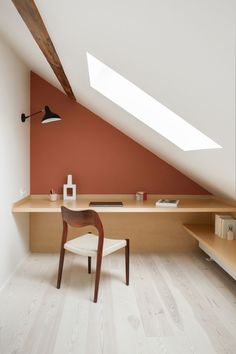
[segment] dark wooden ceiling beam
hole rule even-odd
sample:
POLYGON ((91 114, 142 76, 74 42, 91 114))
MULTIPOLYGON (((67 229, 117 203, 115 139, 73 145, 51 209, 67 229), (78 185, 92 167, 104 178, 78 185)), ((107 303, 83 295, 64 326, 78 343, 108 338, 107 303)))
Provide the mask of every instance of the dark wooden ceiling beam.
POLYGON ((55 74, 67 96, 74 100, 76 100, 73 92, 57 53, 50 37, 38 10, 33 0, 12 0, 12 1, 23 20, 30 31, 36 42, 43 53, 45 57, 55 74))

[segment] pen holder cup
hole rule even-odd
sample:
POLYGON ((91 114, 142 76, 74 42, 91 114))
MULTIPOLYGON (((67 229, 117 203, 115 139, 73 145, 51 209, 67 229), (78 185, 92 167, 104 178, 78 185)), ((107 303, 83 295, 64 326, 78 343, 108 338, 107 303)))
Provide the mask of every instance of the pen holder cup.
POLYGON ((57 201, 58 197, 59 196, 55 193, 51 194, 49 196, 50 201, 57 201))

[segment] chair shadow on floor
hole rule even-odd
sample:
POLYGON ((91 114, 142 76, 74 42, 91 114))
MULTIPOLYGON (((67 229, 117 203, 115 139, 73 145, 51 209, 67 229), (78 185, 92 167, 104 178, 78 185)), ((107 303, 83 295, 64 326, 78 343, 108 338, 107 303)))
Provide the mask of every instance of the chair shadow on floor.
MULTIPOLYGON (((65 262, 62 280, 62 285, 70 288, 74 290, 83 290, 87 288, 91 289, 91 295, 93 290, 95 273, 96 259, 92 260, 91 275, 88 272, 87 264, 83 264, 78 262, 73 261, 67 264, 68 256, 65 262)), ((124 276, 125 274, 125 263, 123 269, 119 269, 119 274, 112 269, 106 269, 106 265, 104 265, 104 270, 102 264, 101 277, 101 281, 104 285, 109 282, 111 282, 111 276, 114 281, 118 281, 125 284, 124 276)), ((54 279, 56 279, 57 273, 57 269, 55 269, 53 276, 54 279)), ((51 285, 55 286, 55 281, 53 281, 51 285)))
MULTIPOLYGON (((82 257, 77 257, 68 253, 65 263, 64 268, 63 274, 62 281, 63 286, 78 290, 92 287, 93 288, 95 272, 95 268, 96 262, 94 258, 92 261, 91 274, 88 274, 88 270, 86 260, 82 257)), ((43 270, 37 267, 37 268, 32 267, 32 268, 19 273, 17 277, 30 281, 34 283, 38 282, 42 283, 43 282, 50 284, 54 289, 56 285, 57 274, 58 268, 58 255, 54 254, 47 254, 46 257, 52 257, 53 266, 53 270, 51 272, 51 265, 48 269, 46 265, 43 270)), ((112 280, 110 278, 112 277, 114 281, 118 281, 122 283, 125 283, 124 277, 125 273, 125 263, 119 268, 119 273, 113 270, 115 269, 106 269, 110 268, 107 264, 107 260, 104 260, 101 271, 101 281, 105 283, 112 280)), ((123 256, 120 252, 120 255, 123 260, 123 256)), ((92 289, 91 290, 92 295, 92 289)))

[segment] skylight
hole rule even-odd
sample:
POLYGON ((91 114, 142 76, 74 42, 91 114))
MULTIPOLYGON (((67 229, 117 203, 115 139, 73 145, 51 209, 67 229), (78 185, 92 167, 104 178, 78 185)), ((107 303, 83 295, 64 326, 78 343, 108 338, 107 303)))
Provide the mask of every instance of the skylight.
POLYGON ((218 144, 166 107, 162 104, 106 65, 87 52, 87 58, 90 82, 90 86, 103 95, 121 107, 142 122, 185 151, 207 149, 211 149, 222 148, 218 144))

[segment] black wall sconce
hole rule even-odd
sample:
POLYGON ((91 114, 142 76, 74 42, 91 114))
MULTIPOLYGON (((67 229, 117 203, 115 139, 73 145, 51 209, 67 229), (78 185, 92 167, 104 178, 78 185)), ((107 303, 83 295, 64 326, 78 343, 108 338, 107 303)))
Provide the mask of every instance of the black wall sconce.
POLYGON ((21 115, 21 121, 24 122, 30 117, 39 113, 43 112, 45 113, 41 121, 41 123, 48 123, 56 121, 61 120, 61 118, 58 114, 54 113, 50 110, 48 106, 46 106, 41 110, 39 111, 27 116, 23 113, 21 115))

